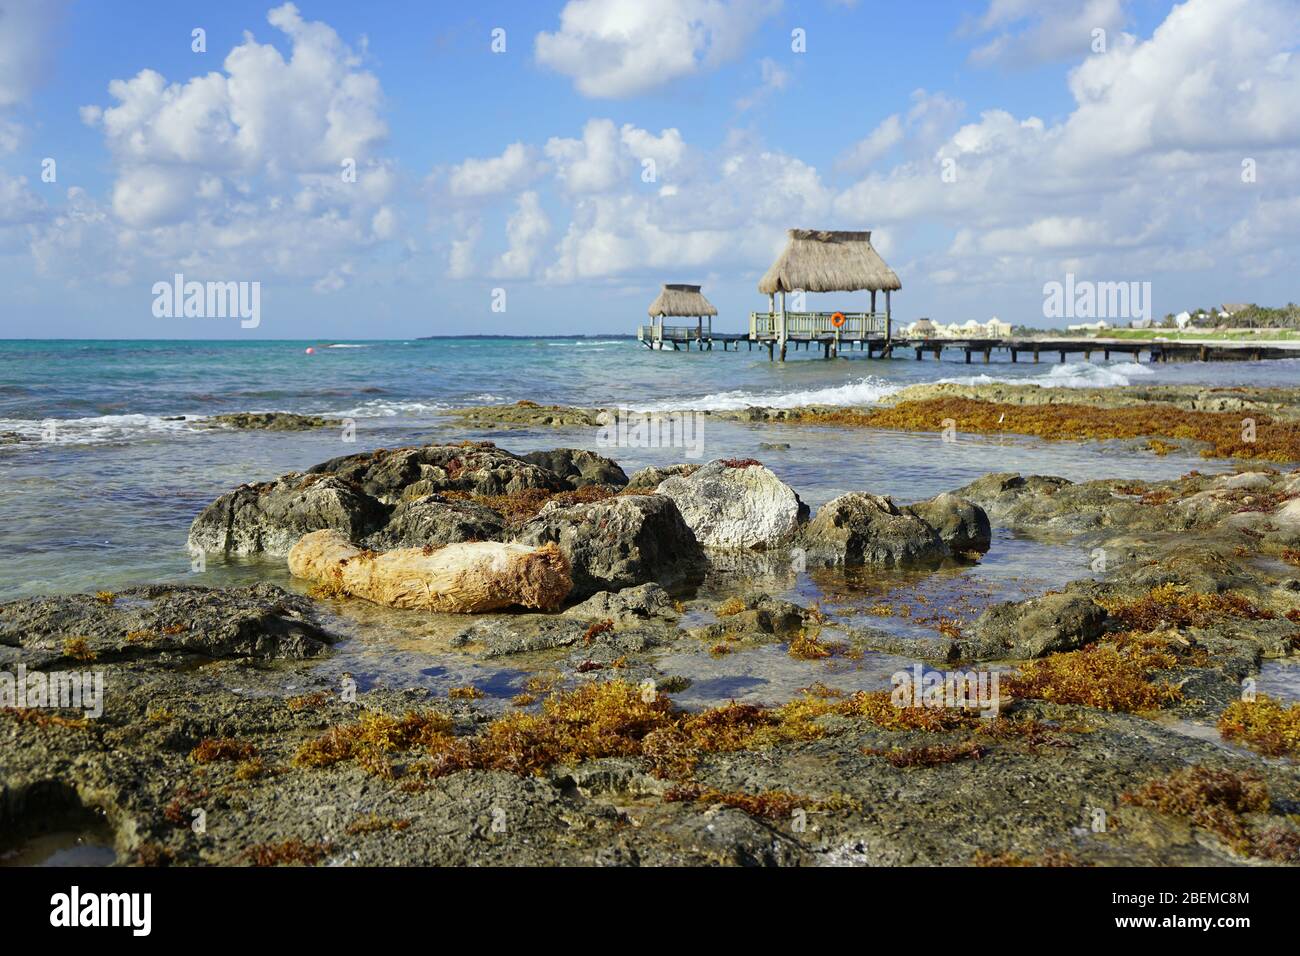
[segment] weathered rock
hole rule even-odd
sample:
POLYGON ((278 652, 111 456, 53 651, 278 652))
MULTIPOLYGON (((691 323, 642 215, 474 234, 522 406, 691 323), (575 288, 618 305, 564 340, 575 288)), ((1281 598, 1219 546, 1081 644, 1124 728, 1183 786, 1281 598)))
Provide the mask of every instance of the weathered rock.
POLYGON ((449 410, 446 414, 456 417, 464 424, 480 428, 549 427, 595 426, 599 424, 597 411, 566 406, 552 405, 541 405, 528 401, 522 401, 515 404, 480 406, 449 410))
POLYGON ((287 475, 274 482, 243 486, 217 499, 194 520, 189 536, 190 549, 237 554, 267 553, 282 556, 304 534, 324 529, 336 530, 355 543, 384 530, 375 540, 388 545, 441 543, 500 536, 489 514, 470 506, 437 508, 425 498, 450 491, 487 496, 534 490, 557 492, 569 490, 569 482, 555 473, 485 442, 372 451, 340 457, 314 466, 308 473, 287 475), (427 532, 433 537, 425 541, 418 537, 427 532), (388 531, 390 516, 397 524, 388 531))
POLYGON ((1273 516, 1274 530, 1268 535, 1269 539, 1288 545, 1300 544, 1300 498, 1288 502, 1278 509, 1273 516))
POLYGON ((438 492, 459 491, 480 495, 512 494, 528 489, 556 491, 569 490, 568 482, 552 472, 488 443, 467 443, 458 445, 435 445, 364 453, 336 458, 313 467, 310 472, 333 474, 342 480, 354 483, 366 493, 385 503, 392 504, 438 492))
POLYGON ((1148 590, 1164 584, 1184 585, 1199 593, 1223 592, 1250 585, 1251 578, 1224 553, 1228 547, 1212 548, 1193 541, 1153 559, 1145 556, 1149 549, 1136 550, 1130 555, 1121 555, 1132 568, 1125 567, 1122 580, 1138 588, 1148 590))
POLYGON ((1189 410, 1216 412, 1255 412, 1278 418, 1293 419, 1300 417, 1300 396, 1291 388, 1220 388, 1197 385, 1139 385, 1086 388, 1054 388, 1033 384, 1009 383, 965 384, 947 382, 912 385, 892 394, 886 400, 888 404, 946 398, 963 398, 997 403, 1023 405, 1067 404, 1107 408, 1142 406, 1155 402, 1189 410))
POLYGON ((208 427, 223 427, 245 430, 293 431, 309 430, 326 427, 336 427, 342 424, 342 420, 337 419, 283 412, 244 412, 215 415, 202 419, 196 424, 208 427))
POLYGON ((326 529, 335 530, 351 540, 358 540, 378 530, 388 519, 389 509, 351 483, 328 475, 288 475, 276 481, 243 486, 217 499, 196 517, 189 532, 188 545, 191 550, 232 554, 286 554, 295 542, 306 533, 326 529))
POLYGON ((788 543, 807 519, 808 508, 794 491, 767 468, 758 463, 718 460, 709 463, 689 475, 668 478, 659 486, 658 493, 672 499, 698 541, 706 547, 762 550, 788 543))
POLYGON ((263 582, 254 586, 219 589, 193 586, 151 585, 127 589, 110 597, 80 594, 25 599, 0 605, 0 650, 10 649, 8 656, 29 666, 47 666, 55 662, 77 663, 65 657, 65 642, 84 637, 87 651, 100 661, 182 652, 210 657, 301 658, 316 656, 337 639, 315 620, 312 601, 263 582))
POLYGON ((1107 615, 1105 610, 1084 594, 1058 593, 1020 602, 1006 602, 987 609, 973 625, 970 638, 961 641, 963 656, 973 659, 1034 658, 1053 653, 1078 649, 1101 636, 1107 615))
POLYGON ((786 637, 821 623, 821 618, 818 613, 786 600, 774 598, 764 593, 748 594, 740 600, 741 610, 721 616, 717 622, 691 630, 692 635, 702 640, 715 640, 724 636, 755 636, 770 635, 786 637))
POLYGON ((439 495, 433 494, 398 504, 383 529, 367 537, 363 542, 366 547, 378 550, 473 541, 487 541, 500 540, 504 532, 504 524, 501 515, 484 505, 467 500, 445 499, 439 495))
POLYGON ((991 526, 987 513, 978 505, 950 493, 943 493, 931 499, 912 504, 905 509, 920 517, 936 531, 939 537, 954 555, 985 554, 991 546, 991 526))
POLYGON ((663 467, 649 466, 634 473, 629 480, 625 490, 632 491, 643 491, 647 493, 654 492, 663 481, 675 476, 688 476, 698 470, 698 465, 684 463, 663 467))
POLYGON ((649 583, 615 592, 601 591, 582 602, 567 609, 563 615, 585 619, 610 620, 617 624, 631 623, 653 619, 674 620, 678 615, 671 597, 659 584, 649 583))
POLYGON ((671 499, 657 495, 624 495, 592 503, 560 507, 550 504, 521 528, 514 540, 536 546, 555 541, 571 564, 574 586, 571 597, 583 598, 603 590, 615 590, 651 582, 672 586, 700 574, 705 560, 698 543, 671 499))
POLYGON ((483 656, 488 659, 562 648, 580 648, 583 657, 592 656, 598 648, 606 648, 617 654, 636 653, 670 643, 676 631, 660 622, 616 622, 613 629, 591 629, 591 620, 565 615, 525 615, 477 620, 451 639, 454 647, 481 647, 483 656))
POLYGON ((561 448, 548 451, 540 451, 522 455, 523 460, 546 469, 566 480, 573 489, 589 485, 611 485, 621 487, 628 484, 628 476, 615 461, 585 450, 569 448, 561 448))
POLYGON ((1220 487, 1233 490, 1267 490, 1273 485, 1274 476, 1264 472, 1242 472, 1231 475, 1218 477, 1214 483, 1220 487))
POLYGON ((831 566, 873 565, 891 567, 938 562, 949 555, 949 550, 933 527, 915 513, 898 508, 890 498, 856 492, 841 496, 822 506, 805 530, 803 537, 807 560, 812 564, 831 566))
POLYGON ((334 531, 324 530, 305 535, 290 550, 287 561, 292 574, 326 587, 340 595, 361 598, 390 607, 453 613, 479 613, 513 607, 550 611, 558 608, 572 588, 568 564, 554 544, 535 548, 514 543, 494 542, 465 542, 438 547, 404 548, 380 553, 362 551, 334 531))
POLYGON ((1001 473, 987 475, 956 491, 957 495, 983 507, 990 518, 1002 526, 1024 530, 1044 531, 1071 535, 1117 528, 1126 530, 1172 530, 1191 527, 1200 519, 1196 514, 1182 512, 1176 507, 1150 503, 1125 492, 1126 483, 1112 480, 1074 483, 1060 477, 1001 473))

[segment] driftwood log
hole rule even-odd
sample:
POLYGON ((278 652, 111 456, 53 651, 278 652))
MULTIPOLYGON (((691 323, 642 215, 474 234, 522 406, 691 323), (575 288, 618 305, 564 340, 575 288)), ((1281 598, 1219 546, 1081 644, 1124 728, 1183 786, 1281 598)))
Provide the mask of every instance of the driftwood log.
POLYGON ((290 572, 338 594, 363 598, 390 607, 459 613, 480 613, 514 606, 547 611, 557 609, 573 587, 569 562, 553 542, 539 547, 497 542, 471 542, 450 544, 435 548, 407 548, 380 553, 358 549, 335 530, 319 530, 302 536, 288 553, 290 572))

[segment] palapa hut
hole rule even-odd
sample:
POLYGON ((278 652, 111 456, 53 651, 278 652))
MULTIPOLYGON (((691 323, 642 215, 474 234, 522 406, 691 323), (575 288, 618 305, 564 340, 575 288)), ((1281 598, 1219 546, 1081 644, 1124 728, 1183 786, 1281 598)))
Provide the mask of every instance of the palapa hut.
POLYGON ((717 310, 702 293, 700 285, 680 284, 664 284, 659 294, 647 309, 653 324, 639 330, 638 338, 650 348, 662 348, 665 341, 671 342, 675 349, 677 342, 685 342, 688 348, 691 340, 701 343, 712 337, 711 318, 717 315, 717 310), (695 324, 664 326, 664 317, 681 318, 695 318, 695 324))
POLYGON ((874 333, 883 333, 885 343, 889 341, 892 316, 891 293, 902 288, 899 278, 871 245, 871 231, 827 231, 790 228, 786 247, 758 284, 759 291, 769 296, 768 314, 751 314, 751 338, 773 338, 779 343, 783 359, 787 339, 824 341, 829 356, 843 338, 863 340, 874 333), (871 307, 869 312, 786 312, 786 295, 791 292, 816 293, 870 291, 871 307), (877 292, 885 292, 884 312, 877 311, 877 292), (780 311, 776 307, 776 296, 781 293, 780 311))

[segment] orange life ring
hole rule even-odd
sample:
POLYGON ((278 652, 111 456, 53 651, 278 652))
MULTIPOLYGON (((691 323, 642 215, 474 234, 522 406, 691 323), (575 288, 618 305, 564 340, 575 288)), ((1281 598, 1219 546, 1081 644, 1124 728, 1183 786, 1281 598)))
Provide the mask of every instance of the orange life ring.
POLYGON ((831 323, 837 329, 842 327, 846 323, 846 318, 842 312, 836 312, 831 317, 831 323))

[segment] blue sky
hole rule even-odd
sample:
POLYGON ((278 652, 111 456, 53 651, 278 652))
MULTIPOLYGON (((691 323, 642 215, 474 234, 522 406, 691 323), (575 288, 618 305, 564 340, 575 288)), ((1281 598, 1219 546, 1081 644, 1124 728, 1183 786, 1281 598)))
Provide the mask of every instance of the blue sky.
MULTIPOLYGON (((912 4, 835 0, 573 0, 567 3, 178 3, 0 0, 0 336, 362 338, 429 334, 632 331, 661 281, 702 282, 720 311, 717 328, 742 328, 747 311, 764 305, 754 286, 792 227, 869 229, 905 287, 894 299, 898 318, 1002 319, 1041 325, 1045 281, 1151 281, 1156 314, 1228 300, 1280 304, 1296 297, 1292 278, 1300 226, 1300 66, 1296 0, 992 0, 912 4), (192 280, 260 282, 263 320, 255 330, 223 318, 155 318, 151 286, 180 272, 192 280), (506 311, 491 311, 495 289, 506 290, 506 311), (203 28, 206 51, 192 50, 193 29, 203 28), (504 30, 505 52, 491 50, 495 29, 504 30), (355 183, 340 176, 343 162, 356 163, 355 183)), ((856 307, 861 295, 813 297, 815 307, 856 307)))

